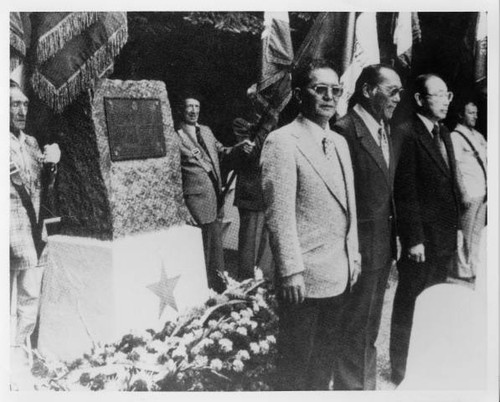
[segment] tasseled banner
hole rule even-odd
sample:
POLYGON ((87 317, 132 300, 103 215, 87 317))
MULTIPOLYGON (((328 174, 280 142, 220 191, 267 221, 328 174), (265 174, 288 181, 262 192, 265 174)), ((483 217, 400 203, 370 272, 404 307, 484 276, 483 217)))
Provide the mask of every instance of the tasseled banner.
POLYGON ((18 52, 22 57, 26 57, 26 46, 24 38, 24 32, 23 23, 19 12, 10 12, 10 46, 18 52))
POLYGON ((59 113, 74 100, 81 92, 92 89, 98 79, 111 67, 114 62, 114 58, 118 55, 121 49, 125 44, 128 38, 128 32, 126 24, 116 31, 108 40, 90 59, 85 62, 77 72, 66 81, 61 87, 57 88, 36 68, 31 79, 32 85, 38 96, 43 100, 55 111, 59 113))
MULTIPOLYGON (((99 12, 70 12, 65 16, 53 27, 47 32, 40 36, 37 41, 36 54, 37 64, 40 65, 53 56, 65 46, 67 42, 71 40, 75 36, 79 35, 84 30, 97 21, 99 16, 99 12)), ((63 13, 51 13, 54 14, 65 14, 63 13)))

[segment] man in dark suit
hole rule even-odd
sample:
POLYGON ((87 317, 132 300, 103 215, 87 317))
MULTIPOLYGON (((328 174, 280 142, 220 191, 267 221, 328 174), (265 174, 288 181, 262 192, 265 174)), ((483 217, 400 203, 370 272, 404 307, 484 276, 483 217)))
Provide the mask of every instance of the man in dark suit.
POLYGON ((401 153, 396 172, 394 192, 398 219, 398 232, 402 247, 401 257, 398 263, 399 280, 394 302, 391 327, 390 354, 393 382, 399 384, 405 376, 407 356, 416 297, 425 289, 435 284, 445 282, 447 274, 455 261, 459 215, 459 201, 457 189, 455 157, 448 130, 439 122, 446 117, 453 95, 439 76, 432 74, 425 74, 416 78, 414 98, 417 109, 415 115, 395 129, 395 135, 403 138, 401 153))
POLYGON ((397 157, 397 150, 390 134, 389 122, 399 101, 402 88, 399 76, 392 68, 380 65, 372 65, 364 68, 356 83, 356 87, 348 114, 336 122, 334 130, 345 137, 349 146, 354 172, 359 243, 361 255, 362 271, 359 280, 351 292, 341 325, 342 335, 338 355, 334 386, 337 390, 374 390, 376 386, 376 371, 377 351, 375 345, 379 329, 385 291, 391 267, 397 253, 393 198, 393 183, 397 157))
POLYGON ((214 136, 209 127, 198 124, 200 108, 200 103, 196 95, 185 95, 182 105, 182 120, 177 132, 180 140, 181 166, 184 198, 188 209, 194 219, 194 223, 201 228, 208 282, 208 286, 218 292, 222 292, 225 288, 224 282, 218 273, 224 271, 224 263, 221 222, 223 213, 222 178, 219 163, 219 156, 230 160, 235 160, 239 151, 252 152, 253 146, 249 141, 245 141, 232 148, 223 146, 214 136))

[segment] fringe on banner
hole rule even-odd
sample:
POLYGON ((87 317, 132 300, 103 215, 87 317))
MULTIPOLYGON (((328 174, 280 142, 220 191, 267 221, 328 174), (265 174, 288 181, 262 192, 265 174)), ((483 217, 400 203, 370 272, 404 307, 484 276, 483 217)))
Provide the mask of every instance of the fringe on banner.
POLYGON ((21 65, 21 59, 20 57, 11 55, 10 58, 10 73, 11 73, 17 68, 21 65))
POLYGON ((121 49, 127 41, 128 37, 128 33, 127 26, 125 25, 120 28, 109 38, 108 42, 104 45, 88 60, 60 87, 56 88, 37 68, 33 74, 31 80, 33 88, 39 97, 51 107, 56 113, 61 113, 65 107, 75 100, 80 93, 88 89, 92 90, 97 80, 102 76, 103 72, 107 71, 114 62, 114 58, 118 55, 121 49))
POLYGON ((10 34, 10 46, 16 50, 18 52, 24 57, 26 56, 26 46, 24 41, 20 36, 16 34, 11 31, 10 34))
POLYGON ((83 31, 98 20, 99 16, 99 12, 71 12, 53 28, 49 31, 38 38, 36 52, 37 63, 40 65, 58 52, 75 36, 79 35, 83 31))

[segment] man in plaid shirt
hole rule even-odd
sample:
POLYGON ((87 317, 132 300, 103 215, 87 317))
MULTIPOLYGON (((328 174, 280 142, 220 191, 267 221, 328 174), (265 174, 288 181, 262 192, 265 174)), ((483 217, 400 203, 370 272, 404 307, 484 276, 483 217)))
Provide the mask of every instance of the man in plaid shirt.
POLYGON ((55 172, 55 164, 60 160, 60 150, 58 144, 46 145, 42 153, 35 138, 24 133, 28 104, 28 99, 18 84, 11 80, 10 85, 10 289, 11 305, 15 307, 16 324, 15 329, 15 334, 11 343, 14 348, 13 355, 24 356, 23 347, 29 346, 29 338, 35 327, 38 314, 43 269, 47 263, 47 252, 44 247, 46 235, 43 224, 40 218, 40 198, 42 186, 42 172, 46 164, 55 172))

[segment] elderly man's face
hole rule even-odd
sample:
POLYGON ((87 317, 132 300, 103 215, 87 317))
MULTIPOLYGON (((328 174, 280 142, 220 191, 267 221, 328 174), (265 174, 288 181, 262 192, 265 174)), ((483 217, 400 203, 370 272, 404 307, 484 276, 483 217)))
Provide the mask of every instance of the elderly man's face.
POLYGON ((200 109, 200 102, 197 100, 192 98, 188 98, 184 100, 183 119, 185 123, 191 125, 195 125, 198 121, 200 109))
POLYGON ((25 130, 26 121, 26 117, 29 103, 28 99, 20 89, 15 87, 10 89, 10 129, 13 133, 17 133, 21 130, 25 130))
POLYGON ((379 121, 383 119, 383 120, 387 121, 391 119, 396 108, 401 99, 400 95, 402 88, 401 80, 398 74, 392 70, 387 68, 382 68, 380 71, 379 82, 373 91, 369 91, 368 104, 375 119, 379 121))
POLYGON ((447 86, 443 80, 437 77, 432 76, 427 80, 426 85, 427 94, 421 94, 422 111, 431 121, 439 121, 444 119, 447 115, 449 106, 453 97, 453 93, 449 92, 447 86))
POLYGON ((477 106, 473 103, 467 103, 469 104, 465 105, 463 116, 463 124, 466 126, 470 128, 474 128, 476 124, 478 115, 477 116, 478 111, 477 106))
POLYGON ((303 115, 309 119, 321 125, 325 124, 332 118, 335 113, 339 97, 338 92, 340 88, 339 79, 336 73, 331 68, 320 68, 312 71, 309 75, 310 80, 308 85, 300 90, 300 99, 301 103, 300 108, 303 115))

